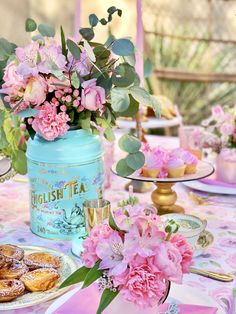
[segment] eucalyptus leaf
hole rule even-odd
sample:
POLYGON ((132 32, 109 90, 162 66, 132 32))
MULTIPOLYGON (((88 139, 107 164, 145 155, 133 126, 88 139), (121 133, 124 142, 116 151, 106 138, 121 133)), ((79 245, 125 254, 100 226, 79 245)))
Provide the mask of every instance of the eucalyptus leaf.
POLYGON ((98 18, 95 14, 90 14, 89 17, 89 22, 91 26, 91 27, 95 27, 98 23, 99 19, 98 18))
POLYGON ((105 289, 102 294, 99 305, 98 309, 96 313, 97 314, 102 314, 102 313, 107 306, 111 303, 118 294, 119 292, 118 288, 115 292, 110 290, 111 289, 105 289))
POLYGON ((119 176, 125 177, 130 175, 135 171, 127 165, 126 159, 122 159, 120 160, 119 160, 116 166, 116 171, 119 176))
POLYGON ((73 72, 71 76, 71 82, 74 88, 78 89, 80 86, 80 80, 78 75, 77 72, 73 72))
POLYGON ((130 88, 130 90, 131 94, 136 101, 137 101, 142 105, 146 106, 150 106, 152 101, 150 94, 144 89, 138 86, 134 86, 130 88))
POLYGON ((153 65, 150 59, 148 58, 147 58, 144 63, 144 78, 146 78, 150 76, 152 74, 153 70, 153 65))
POLYGON ((141 152, 137 152, 135 153, 129 154, 126 158, 127 165, 134 170, 137 170, 144 166, 145 161, 145 157, 143 153, 141 152))
POLYGON ((118 88, 113 88, 111 91, 111 101, 112 109, 116 112, 123 112, 127 110, 129 106, 130 102, 128 91, 127 89, 120 88, 116 87, 118 88))
POLYGON ((34 41, 41 42, 39 43, 44 43, 44 37, 42 35, 38 34, 34 36, 33 35, 31 39, 34 41))
POLYGON ((112 14, 116 12, 117 10, 118 9, 114 6, 112 6, 108 8, 107 11, 109 14, 112 14))
POLYGON ((86 288, 87 287, 95 281, 102 276, 103 270, 101 270, 99 269, 99 265, 101 261, 99 259, 94 266, 90 269, 85 278, 84 281, 82 288, 86 288))
POLYGON ((112 87, 112 80, 109 76, 105 74, 105 76, 101 75, 98 78, 96 82, 96 85, 103 87, 105 90, 107 96, 110 91, 112 87))
POLYGON ((15 44, 11 43, 5 39, 4 38, 0 38, 0 61, 2 61, 7 60, 9 56, 13 53, 14 53, 16 46, 15 44))
POLYGON ((23 175, 27 173, 27 162, 26 157, 24 152, 20 150, 16 151, 15 151, 12 158, 12 163, 13 167, 16 171, 18 173, 23 175))
POLYGON ((106 25, 108 23, 105 18, 101 18, 103 19, 100 19, 100 23, 103 25, 106 25))
POLYGON ((26 32, 32 32, 36 30, 37 29, 37 25, 35 21, 31 18, 27 18, 25 22, 25 28, 26 32))
POLYGON ((125 134, 120 138, 119 143, 119 147, 124 151, 130 153, 134 153, 138 152, 141 147, 141 145, 140 140, 136 137, 132 135, 125 134))
POLYGON ((119 87, 127 87, 134 83, 135 75, 135 70, 132 66, 127 63, 122 63, 115 68, 113 73, 112 76, 112 80, 113 84, 119 87))
POLYGON ((55 35, 55 31, 54 27, 49 24, 45 23, 42 24, 41 23, 38 27, 38 30, 41 35, 47 37, 54 37, 55 35))
POLYGON ((151 100, 150 106, 152 107, 152 108, 157 118, 160 118, 161 116, 161 108, 159 103, 155 97, 151 95, 150 94, 151 100))
POLYGON ((119 113, 119 116, 126 117, 135 117, 135 116, 137 113, 139 109, 139 103, 131 96, 133 95, 129 95, 130 101, 129 108, 128 106, 127 110, 121 113, 119 113))
POLYGON ((134 46, 132 42, 128 39, 122 38, 124 39, 119 39, 114 41, 112 45, 112 52, 117 55, 122 56, 129 56, 134 54, 134 46))
POLYGON ((91 41, 94 37, 95 36, 94 32, 92 28, 81 28, 79 31, 82 37, 88 41, 91 41))
POLYGON ((4 149, 9 145, 8 143, 4 129, 1 127, 0 128, 0 150, 4 149))
POLYGON ((70 39, 67 39, 66 44, 67 42, 67 46, 72 55, 75 59, 80 59, 80 50, 78 46, 75 42, 70 39))
POLYGON ((129 63, 131 66, 135 67, 136 62, 135 55, 136 54, 131 54, 133 55, 125 56, 124 57, 125 62, 129 63))
POLYGON ((37 115, 38 111, 38 110, 32 108, 28 108, 28 109, 18 112, 17 115, 18 116, 22 118, 24 118, 33 117, 37 115))
POLYGON ((105 129, 104 136, 109 142, 113 142, 115 140, 115 136, 113 132, 112 128, 108 127, 105 129))
POLYGON ((83 266, 70 275, 60 286, 60 288, 63 288, 80 282, 84 281, 84 280, 86 276, 90 270, 91 269, 84 266, 83 266))

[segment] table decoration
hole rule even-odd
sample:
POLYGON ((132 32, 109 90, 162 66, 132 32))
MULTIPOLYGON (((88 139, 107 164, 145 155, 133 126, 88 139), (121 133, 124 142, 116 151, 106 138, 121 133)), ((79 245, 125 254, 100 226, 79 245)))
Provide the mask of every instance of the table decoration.
MULTIPOLYGON (((33 19, 27 19, 25 26, 26 32, 30 33, 36 31, 40 33, 32 37, 32 42, 24 47, 17 47, 3 38, 0 42, 0 49, 2 53, 2 87, 0 91, 5 108, 0 115, 4 117, 9 114, 21 124, 16 129, 12 126, 8 129, 1 123, 2 142, 10 131, 17 134, 15 149, 11 153, 14 168, 20 164, 21 173, 26 172, 25 150, 27 145, 28 174, 30 181, 31 203, 31 230, 37 235, 52 239, 70 239, 84 227, 84 220, 81 207, 84 200, 102 197, 104 174, 102 157, 103 151, 100 134, 110 141, 114 140, 113 128, 116 122, 116 117, 121 115, 133 116, 139 111, 139 104, 153 106, 154 110, 158 115, 158 102, 141 87, 139 78, 131 61, 135 53, 134 45, 129 39, 110 36, 105 44, 93 42, 95 27, 99 24, 105 25, 111 22, 114 14, 121 16, 123 11, 113 6, 107 10, 108 17, 99 19, 94 13, 89 16, 90 27, 78 29, 80 36, 79 41, 70 38, 66 38, 62 26, 60 30, 61 44, 56 41, 54 28, 47 24, 37 25, 33 19), (24 128, 24 145, 18 146, 18 138, 21 134, 24 128)), ((144 161, 142 152, 132 150, 128 152, 129 168, 133 171, 137 170, 144 161)), ((128 146, 131 141, 139 142, 138 138, 128 135, 124 139, 124 144, 128 146)), ((127 163, 123 160, 119 165, 118 169, 128 167, 127 163)), ((5 147, 7 141, 3 141, 1 147, 5 147)))
POLYGON ((163 228, 163 224, 153 208, 143 204, 137 203, 137 200, 131 197, 126 201, 121 203, 122 206, 116 209, 111 212, 108 221, 96 226, 92 229, 88 238, 84 240, 83 245, 84 250, 81 255, 82 261, 84 265, 68 278, 64 282, 61 287, 83 282, 82 288, 86 288, 98 279, 98 286, 102 293, 100 303, 98 307, 97 314, 102 313, 109 304, 120 294, 124 299, 127 302, 137 306, 137 314, 142 309, 142 313, 146 313, 144 309, 155 307, 164 301, 169 287, 170 281, 181 283, 183 274, 188 272, 192 261, 192 250, 186 239, 181 234, 175 234, 178 229, 178 225, 173 221, 163 228))
MULTIPOLYGON (((236 195, 236 189, 233 187, 229 187, 220 185, 204 183, 204 180, 203 182, 199 180, 200 181, 196 181, 184 182, 182 183, 188 187, 189 188, 198 191, 210 193, 219 194, 232 195, 236 195)), ((234 203, 229 204, 225 204, 225 201, 223 201, 223 204, 228 206, 229 207, 235 207, 234 204, 234 203)), ((209 200, 208 204, 209 203, 211 203, 212 205, 216 204, 215 205, 219 202, 214 202, 213 200, 209 200)), ((207 202, 207 200, 204 200, 204 202, 207 202)))
POLYGON ((60 261, 60 270, 59 268, 60 278, 59 282, 57 286, 47 291, 42 292, 38 292, 26 293, 14 300, 10 302, 6 302, 0 303, 0 311, 4 311, 23 308, 28 307, 42 303, 53 299, 65 293, 70 288, 58 289, 58 288, 63 281, 72 273, 76 270, 77 266, 75 262, 71 258, 65 254, 57 250, 44 247, 34 246, 30 246, 20 245, 19 247, 23 249, 27 255, 36 252, 41 252, 48 253, 57 257, 59 257, 60 261))

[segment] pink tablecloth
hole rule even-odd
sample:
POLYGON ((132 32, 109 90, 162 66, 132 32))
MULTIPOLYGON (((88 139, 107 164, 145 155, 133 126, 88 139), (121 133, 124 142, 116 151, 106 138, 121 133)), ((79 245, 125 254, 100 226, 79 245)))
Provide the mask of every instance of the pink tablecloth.
MULTIPOLYGON (((215 205, 194 205, 188 196, 189 190, 182 185, 177 185, 175 188, 178 194, 180 204, 185 207, 187 212, 207 218, 208 224, 207 229, 213 233, 215 239, 214 244, 203 252, 199 257, 195 258, 195 266, 198 267, 215 271, 227 272, 236 274, 236 207, 221 204, 221 202, 229 202, 236 204, 236 197, 218 196, 218 203, 215 205)), ((12 180, 0 185, 0 243, 8 243, 26 245, 36 245, 49 247, 58 249, 70 255, 71 242, 54 241, 42 239, 32 234, 29 229, 28 188, 28 183, 12 180)), ((235 314, 235 301, 236 285, 235 281, 231 283, 222 283, 195 275, 186 275, 184 281, 187 285, 198 288, 214 299, 226 314, 235 314)), ((113 176, 112 186, 106 193, 106 198, 111 200, 114 205, 122 198, 126 197, 127 193, 124 189, 124 185, 127 181, 124 179, 113 176)), ((176 138, 159 137, 149 136, 150 142, 154 145, 160 144, 169 147, 179 146, 176 138)), ((6 312, 8 314, 19 314, 23 313, 40 314, 44 313, 50 303, 51 302, 30 308, 6 312)), ((150 193, 138 195, 141 201, 150 201, 150 193)))

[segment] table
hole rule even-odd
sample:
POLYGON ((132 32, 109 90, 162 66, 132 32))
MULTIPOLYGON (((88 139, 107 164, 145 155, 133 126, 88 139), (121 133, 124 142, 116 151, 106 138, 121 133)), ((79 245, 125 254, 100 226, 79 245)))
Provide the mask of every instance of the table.
MULTIPOLYGON (((194 214, 206 218, 208 222, 208 228, 214 235, 215 241, 213 245, 203 252, 204 253, 194 259, 194 266, 214 271, 234 273, 232 274, 236 275, 236 197, 219 195, 217 204, 213 205, 197 205, 192 202, 188 195, 189 189, 179 183, 175 188, 180 200, 180 204, 185 208, 187 213, 194 214), (235 207, 226 205, 220 203, 226 201, 235 204, 235 207)), ((70 242, 54 241, 40 238, 30 232, 29 225, 29 202, 28 183, 19 181, 22 177, 15 178, 0 185, 0 243, 9 243, 19 245, 34 245, 50 247, 60 250, 70 255, 70 250, 71 246, 70 242)), ((236 306, 236 281, 229 283, 223 283, 191 274, 187 274, 184 279, 184 283, 188 285, 199 289, 207 294, 214 299, 226 314, 235 314, 236 306)), ((123 198, 127 198, 127 192, 123 189, 127 180, 114 176, 112 182, 111 188, 106 191, 105 197, 110 200, 115 204, 123 198)), ((177 138, 149 136, 148 139, 152 145, 162 145, 168 148, 178 147, 178 142, 177 138)), ((50 302, 33 307, 4 312, 7 314, 43 314, 50 303, 50 302)), ((137 195, 141 201, 150 201, 150 192, 137 195)), ((121 152, 116 152, 117 159, 121 152)))

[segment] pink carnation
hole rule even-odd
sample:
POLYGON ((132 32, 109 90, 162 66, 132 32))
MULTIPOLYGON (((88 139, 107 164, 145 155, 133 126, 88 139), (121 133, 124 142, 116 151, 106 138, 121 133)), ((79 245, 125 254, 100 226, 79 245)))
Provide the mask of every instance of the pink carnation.
POLYGON ((166 285, 160 272, 159 272, 148 263, 148 259, 137 257, 132 262, 126 272, 118 276, 114 276, 114 283, 116 286, 120 286, 120 292, 124 299, 128 301, 133 303, 142 308, 152 307, 158 304, 160 300, 164 295, 166 291, 166 285))
POLYGON ((106 101, 105 96, 105 92, 104 88, 101 87, 96 85, 96 79, 92 79, 82 83, 83 90, 82 91, 81 100, 81 104, 84 108, 89 110, 92 111, 96 111, 100 108, 102 110, 106 101))
POLYGON ((181 264, 183 273, 188 273, 189 271, 189 269, 192 264, 193 251, 192 250, 189 244, 183 236, 179 234, 175 234, 171 239, 170 242, 174 244, 178 249, 181 254, 182 258, 181 264))
POLYGON ((33 129, 48 141, 52 141, 56 138, 63 135, 68 131, 69 127, 70 126, 66 123, 71 120, 70 119, 68 115, 64 112, 61 112, 57 114, 56 107, 52 104, 46 102, 37 110, 39 110, 38 114, 36 116, 33 121, 32 125, 33 129))
POLYGON ((90 236, 83 241, 83 246, 84 250, 82 254, 82 260, 85 266, 89 268, 91 268, 95 265, 96 261, 100 258, 97 255, 96 251, 98 243, 103 239, 108 239, 111 233, 112 233, 112 230, 108 225, 102 224, 98 225, 96 225, 91 231, 90 236))

